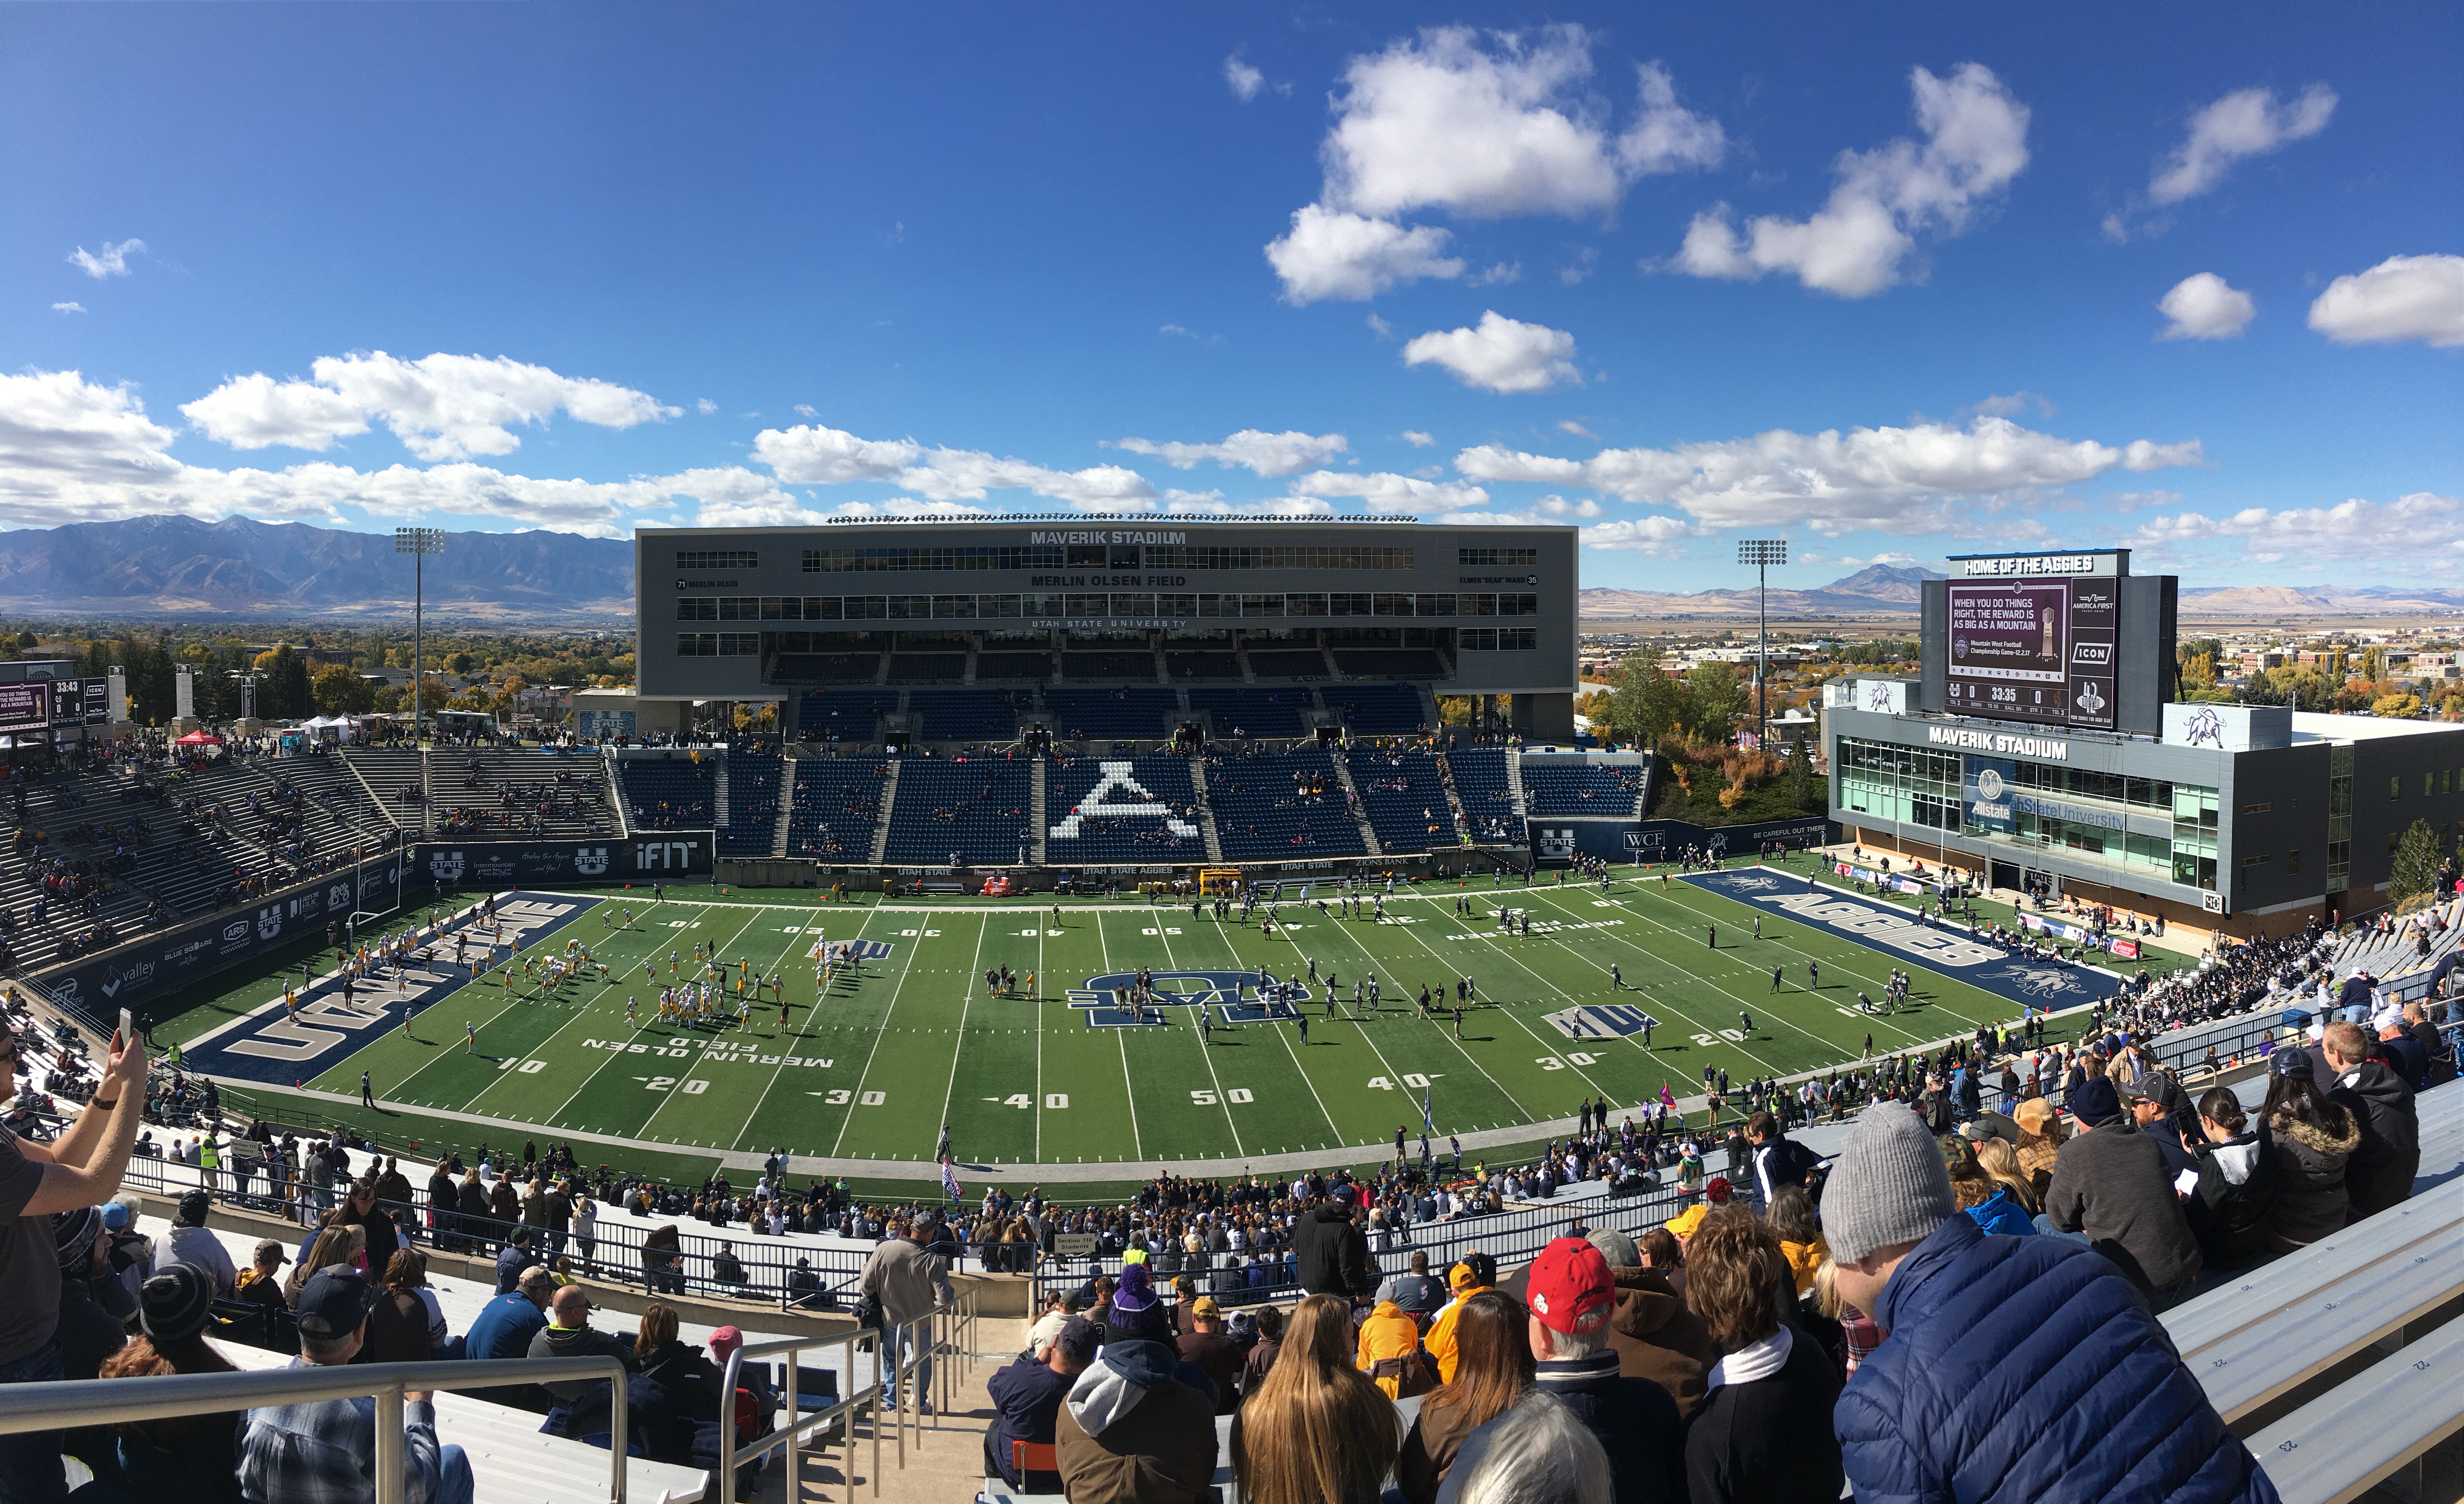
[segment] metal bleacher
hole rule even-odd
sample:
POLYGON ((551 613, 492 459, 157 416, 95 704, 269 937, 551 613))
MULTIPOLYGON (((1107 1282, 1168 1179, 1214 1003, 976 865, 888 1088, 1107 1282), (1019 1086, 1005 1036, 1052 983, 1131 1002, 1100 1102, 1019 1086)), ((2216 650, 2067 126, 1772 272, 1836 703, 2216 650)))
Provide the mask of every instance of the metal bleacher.
POLYGON ((2285 1504, 2334 1504, 2362 1497, 2400 1473, 2411 1473, 2411 1497, 2453 1499, 2464 1483, 2453 1446, 2440 1448, 2464 1427, 2464 1081, 2424 1092, 2416 1099, 2422 1158, 2411 1199, 2290 1254, 2264 1264, 2165 1314, 2162 1320, 2216 1408, 2256 1455, 2285 1504), (2425 1457, 2439 1450, 2436 1476, 2423 1476, 2425 1457))

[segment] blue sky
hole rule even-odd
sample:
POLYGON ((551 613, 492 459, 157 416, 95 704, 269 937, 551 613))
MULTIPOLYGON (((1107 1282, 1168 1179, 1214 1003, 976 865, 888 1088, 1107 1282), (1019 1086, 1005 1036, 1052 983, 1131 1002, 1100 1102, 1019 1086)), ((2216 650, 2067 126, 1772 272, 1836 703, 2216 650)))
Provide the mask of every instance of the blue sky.
POLYGON ((0 522, 13 527, 151 513, 598 532, 910 509, 1371 512, 1582 523, 1586 584, 1687 590, 1734 582, 1733 537, 1791 538, 1790 585, 1980 547, 2130 544, 2192 584, 2453 582, 2464 574, 2462 11, 2433 5, 2248 12, 2229 25, 2190 9, 1901 7, 1887 27, 1832 6, 1645 17, 1629 9, 978 9, 131 5, 0 9, 0 522))

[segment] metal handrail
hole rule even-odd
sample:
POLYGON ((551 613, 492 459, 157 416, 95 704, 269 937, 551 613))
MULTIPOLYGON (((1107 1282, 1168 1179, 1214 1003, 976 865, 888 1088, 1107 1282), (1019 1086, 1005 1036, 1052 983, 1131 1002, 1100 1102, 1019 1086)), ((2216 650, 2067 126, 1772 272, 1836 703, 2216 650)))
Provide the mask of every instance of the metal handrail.
POLYGON ((406 1391, 461 1390, 507 1385, 605 1380, 611 1383, 609 1504, 624 1504, 627 1497, 627 1419, 624 1364, 611 1356, 332 1365, 303 1364, 274 1370, 0 1384, 0 1435, 28 1433, 105 1420, 115 1424, 367 1396, 375 1399, 375 1504, 401 1504, 405 1496, 404 1407, 406 1391))

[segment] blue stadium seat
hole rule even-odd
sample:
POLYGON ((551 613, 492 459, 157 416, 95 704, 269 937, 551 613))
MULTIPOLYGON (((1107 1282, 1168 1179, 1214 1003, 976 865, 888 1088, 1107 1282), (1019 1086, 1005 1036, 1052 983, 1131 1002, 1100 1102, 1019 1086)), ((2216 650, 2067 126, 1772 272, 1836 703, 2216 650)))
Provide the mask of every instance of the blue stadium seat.
POLYGON ((1052 655, 1045 651, 984 650, 977 654, 976 679, 979 683, 1000 679, 1048 679, 1052 674, 1052 655))
POLYGON ((1073 681, 1152 683, 1155 674, 1155 657, 1151 652, 1063 652, 1063 676, 1073 681))
POLYGON ((922 713, 917 736, 926 741, 1010 741, 1016 738, 1019 710, 1031 704, 1025 691, 979 689, 917 691, 910 697, 910 710, 922 713))
POLYGON ((1643 783, 1642 767, 1636 765, 1589 763, 1573 758, 1525 757, 1522 761, 1522 776, 1528 810, 1534 816, 1633 816, 1643 783))
POLYGON ((869 857, 878 822, 881 793, 889 759, 871 754, 841 757, 799 759, 795 765, 796 780, 791 804, 788 855, 834 862, 864 861, 869 857))
POLYGON ((684 756, 652 759, 627 758, 616 762, 629 822, 634 829, 706 829, 715 827, 715 770, 708 760, 697 763, 684 756))
POLYGON ((1415 852, 1458 845, 1456 829, 1436 759, 1425 752, 1382 753, 1359 749, 1348 756, 1349 770, 1380 847, 1389 853, 1415 852))
POLYGON ((1289 688, 1192 688, 1188 693, 1192 709, 1212 711, 1215 737, 1228 740, 1242 736, 1281 739, 1305 735, 1303 712, 1309 708, 1309 691, 1289 688))
POLYGON ((1273 755, 1211 761, 1207 772, 1208 791, 1222 855, 1231 860, 1314 859, 1367 854, 1327 749, 1311 747, 1273 755))
POLYGON ((1337 709, 1353 733, 1360 735, 1411 735, 1422 729, 1429 722, 1429 713, 1420 691, 1415 686, 1353 684, 1324 691, 1323 698, 1330 707, 1337 709))
POLYGON ((1046 768, 1045 807, 1048 826, 1071 829, 1071 816, 1077 815, 1073 835, 1046 835, 1045 859, 1053 865, 1183 864, 1203 860, 1206 848, 1195 810, 1196 797, 1188 760, 1175 755, 1151 755, 1125 760, 1090 757, 1053 760, 1046 768), (1112 809, 1153 803, 1167 807, 1171 815, 1082 813, 1079 808, 1117 769, 1125 769, 1149 798, 1117 786, 1106 789, 1100 805, 1112 809), (1167 819, 1177 819, 1190 829, 1186 832, 1172 829, 1167 819))
POLYGON ((1011 865, 1022 847, 1031 844, 1031 763, 1022 757, 966 760, 907 759, 902 761, 884 859, 902 865, 943 865, 956 853, 967 865, 1011 865))
POLYGON ((1290 677, 1323 679, 1330 676, 1325 656, 1315 649, 1250 649, 1247 654, 1252 671, 1261 677, 1286 678, 1290 677))
POLYGON ((728 825, 717 832, 716 851, 719 855, 767 855, 770 851, 776 829, 784 766, 783 760, 774 748, 757 751, 731 747, 728 754, 729 793, 728 825))
POLYGON ((1044 698, 1053 717, 1055 735, 1062 740, 1117 739, 1159 741, 1171 736, 1178 710, 1177 694, 1162 687, 1127 687, 1111 690, 1086 688, 1047 690, 1044 698))
POLYGON ((1446 667, 1437 653, 1430 650, 1369 650, 1337 648, 1332 654, 1338 669, 1347 674, 1427 679, 1446 676, 1446 667))
POLYGON ((1470 748, 1452 751, 1446 757, 1464 813, 1472 822, 1475 840, 1518 843, 1526 839, 1523 822, 1515 813, 1506 750, 1494 748, 1470 748))
POLYGON ((800 740, 824 740, 835 732, 842 741, 860 743, 877 741, 877 723, 881 713, 896 708, 900 692, 896 690, 844 688, 805 694, 797 697, 796 736, 800 740))

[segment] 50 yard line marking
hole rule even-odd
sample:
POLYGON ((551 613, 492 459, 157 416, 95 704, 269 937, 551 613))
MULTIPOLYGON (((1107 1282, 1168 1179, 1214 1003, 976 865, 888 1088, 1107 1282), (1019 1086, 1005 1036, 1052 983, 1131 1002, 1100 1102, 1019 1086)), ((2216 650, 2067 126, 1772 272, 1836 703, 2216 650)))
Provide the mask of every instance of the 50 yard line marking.
MULTIPOLYGON (((1364 1019, 1356 1013, 1348 1016, 1332 1014, 1329 1017, 1344 1017, 1355 1026, 1362 1041, 1369 1046, 1383 1071, 1391 1079, 1398 1075, 1371 1035, 1364 1019)), ((1301 954, 1302 946, 1299 941, 1287 940, 1293 952, 1294 959, 1301 963, 1292 974, 1296 977, 1304 975, 1310 958, 1301 954)), ((1334 988, 1331 980, 1320 984, 1325 990, 1328 1002, 1335 1002, 1334 988)), ((1227 933, 1223 938, 1233 953, 1236 962, 1241 959, 1238 947, 1229 945, 1229 937, 1227 933)), ((1341 1139, 1343 1136, 1340 1128, 1332 1123, 1330 1115, 1330 1127, 1335 1127, 1337 1139, 1341 1139)), ((1342 1147, 1366 1147, 1366 1144, 1356 1145, 1347 1144, 1342 1147)), ((1303 920, 1304 928, 1310 921, 1303 920)), ((1296 1011, 1304 1005, 1296 1005, 1296 1011)), ((1383 1143, 1382 1139, 1374 1141, 1383 1143)), ((1245 926, 1243 934, 1245 940, 1245 926)), ((1262 938, 1260 944, 1265 944, 1262 938)), ((1290 933, 1286 929, 1287 936, 1290 933)))
MULTIPOLYGON (((1205 1061, 1228 1127, 1232 1134, 1237 1153, 1245 1158, 1247 1154, 1236 1121, 1229 1110, 1231 1104, 1224 1096, 1212 1053, 1206 1043, 1206 1031, 1200 1028, 1201 1056, 1205 1061)), ((1167 964, 1176 971, 1179 970, 1168 940, 1164 934, 1166 927, 1158 918, 1155 927, 1158 940, 1166 953, 1167 964)), ((1212 1005, 1200 1004, 1201 1011, 1212 1005)))

